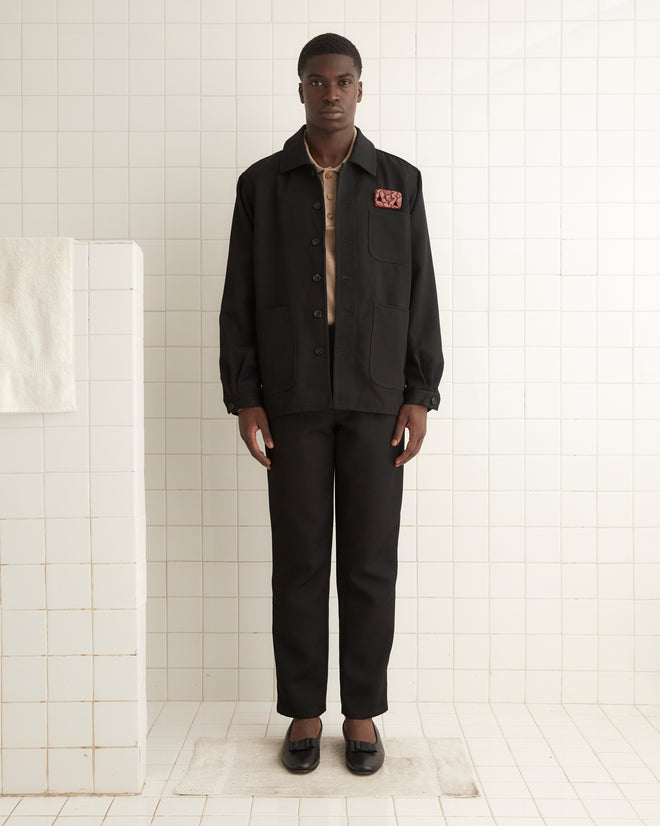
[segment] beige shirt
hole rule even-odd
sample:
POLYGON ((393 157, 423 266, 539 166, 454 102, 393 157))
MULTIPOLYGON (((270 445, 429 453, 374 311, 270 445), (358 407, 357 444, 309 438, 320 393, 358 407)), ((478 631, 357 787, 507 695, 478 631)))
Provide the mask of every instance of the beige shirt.
POLYGON ((352 151, 358 131, 354 128, 353 138, 346 155, 339 166, 324 168, 318 165, 312 156, 305 135, 304 141, 307 152, 319 175, 323 186, 325 217, 325 247, 326 269, 327 317, 328 324, 333 324, 335 320, 335 291, 336 275, 335 242, 336 198, 339 172, 342 164, 347 161, 352 151))

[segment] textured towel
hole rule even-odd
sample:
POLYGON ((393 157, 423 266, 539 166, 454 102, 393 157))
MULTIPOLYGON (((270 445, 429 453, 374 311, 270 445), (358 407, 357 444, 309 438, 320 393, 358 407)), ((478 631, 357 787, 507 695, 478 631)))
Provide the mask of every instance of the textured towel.
POLYGON ((73 361, 73 238, 0 238, 0 412, 62 412, 76 409, 73 361))
POLYGON ((479 792, 472 765, 464 744, 459 738, 385 738, 386 759, 383 768, 372 776, 356 776, 347 770, 344 763, 345 744, 342 737, 329 737, 324 734, 321 765, 315 772, 303 776, 286 771, 278 758, 279 741, 272 738, 244 738, 235 740, 222 738, 204 737, 196 739, 192 759, 186 774, 174 789, 174 794, 232 797, 345 797, 421 796, 478 797, 479 792))

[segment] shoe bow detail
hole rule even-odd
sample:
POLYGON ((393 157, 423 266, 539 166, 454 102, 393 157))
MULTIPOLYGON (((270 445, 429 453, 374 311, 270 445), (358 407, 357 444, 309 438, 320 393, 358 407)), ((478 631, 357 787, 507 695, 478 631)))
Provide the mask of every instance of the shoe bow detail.
POLYGON ((319 738, 305 738, 300 740, 294 741, 289 741, 288 750, 294 752, 299 751, 303 751, 308 750, 314 748, 317 744, 319 738))
POLYGON ((374 753, 378 752, 377 743, 371 743, 363 741, 352 741, 348 741, 349 748, 353 752, 357 752, 374 753))

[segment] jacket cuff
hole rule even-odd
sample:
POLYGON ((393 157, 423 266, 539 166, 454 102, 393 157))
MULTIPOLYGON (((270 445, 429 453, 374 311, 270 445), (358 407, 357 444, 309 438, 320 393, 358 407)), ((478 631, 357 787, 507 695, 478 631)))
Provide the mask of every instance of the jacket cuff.
POLYGON ((227 411, 231 414, 237 415, 239 410, 248 407, 252 407, 263 406, 263 401, 261 393, 257 390, 239 392, 230 396, 225 396, 224 401, 227 411))
POLYGON ((433 390, 422 388, 407 387, 404 391, 404 403, 411 404, 423 405, 429 410, 437 410, 440 402, 440 395, 437 389, 433 390))

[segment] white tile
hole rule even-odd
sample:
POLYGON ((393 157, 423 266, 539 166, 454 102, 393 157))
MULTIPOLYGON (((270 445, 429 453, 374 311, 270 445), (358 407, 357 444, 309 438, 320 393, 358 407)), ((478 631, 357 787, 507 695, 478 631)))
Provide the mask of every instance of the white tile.
POLYGON ((146 796, 131 797, 125 796, 118 796, 113 798, 107 816, 109 818, 113 817, 117 819, 131 817, 144 817, 150 821, 157 806, 159 801, 158 797, 146 796))
POLYGON ((20 610, 14 611, 4 610, 2 621, 2 648, 3 656, 42 655, 46 653, 46 610, 20 610))
POLYGON ((45 505, 45 515, 50 518, 57 517, 77 518, 89 515, 89 475, 85 472, 72 472, 68 473, 46 472, 45 477, 44 491, 45 505))
POLYGON ((92 631, 91 610, 48 610, 48 655, 84 655, 91 654, 92 638, 92 631))
POLYGON ((136 495, 135 486, 139 481, 136 473, 126 472, 94 472, 89 475, 89 502, 88 507, 91 517, 126 517, 134 515, 136 511, 136 495))
POLYGON ((3 742, 8 749, 35 749, 44 748, 47 743, 46 718, 46 708, 44 702, 16 702, 6 707, 2 722, 3 742))
POLYGON ((47 564, 46 568, 47 604, 49 609, 91 609, 91 573, 89 564, 47 564))
MULTIPOLYGON (((123 700, 134 701, 138 698, 137 669, 136 656, 100 656, 94 656, 94 700, 117 701, 123 700)), ((115 755, 117 750, 112 750, 115 755)))
POLYGON ((92 701, 92 665, 90 656, 79 655, 53 656, 48 657, 48 698, 52 701, 92 701))
POLYGON ((3 565, 1 584, 4 597, 3 606, 8 609, 42 609, 46 608, 45 595, 45 565, 3 565))
POLYGON ((12 519, 31 519, 44 517, 44 505, 43 478, 41 474, 24 474, 0 473, 0 496, 7 516, 12 519))
POLYGON ((102 610, 94 609, 93 614, 94 654, 135 654, 137 649, 137 635, 138 624, 137 613, 135 609, 120 609, 102 610))
POLYGON ((335 798, 300 798, 299 813, 300 817, 346 817, 346 798, 337 797, 335 798))
POLYGON ((255 797, 251 811, 251 820, 256 816, 295 816, 298 814, 299 802, 297 798, 265 798, 255 797))
POLYGON ((50 702, 48 706, 48 745, 56 748, 65 747, 89 748, 93 745, 92 722, 92 702, 50 702))
POLYGON ((95 755, 94 782, 94 789, 96 793, 138 793, 141 788, 138 759, 138 748, 98 748, 95 755))
POLYGON ((60 818, 69 817, 69 818, 86 816, 91 817, 104 817, 113 800, 113 797, 104 797, 100 796, 96 797, 73 796, 68 798, 60 811, 60 818))
POLYGON ((91 290, 108 289, 112 290, 123 289, 129 289, 134 286, 133 261, 133 249, 130 243, 96 243, 89 246, 89 282, 91 290))

